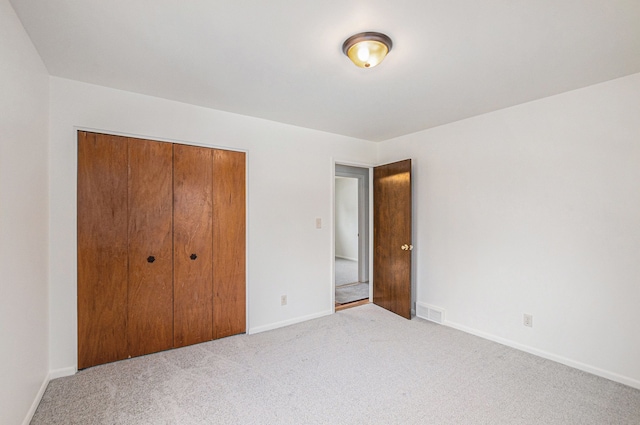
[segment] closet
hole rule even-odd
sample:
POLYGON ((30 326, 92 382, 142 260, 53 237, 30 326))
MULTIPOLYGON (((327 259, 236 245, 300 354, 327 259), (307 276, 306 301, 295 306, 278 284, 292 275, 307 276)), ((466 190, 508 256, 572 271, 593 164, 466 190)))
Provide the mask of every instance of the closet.
POLYGON ((201 342, 245 332, 245 238, 245 153, 78 131, 78 369, 201 342))

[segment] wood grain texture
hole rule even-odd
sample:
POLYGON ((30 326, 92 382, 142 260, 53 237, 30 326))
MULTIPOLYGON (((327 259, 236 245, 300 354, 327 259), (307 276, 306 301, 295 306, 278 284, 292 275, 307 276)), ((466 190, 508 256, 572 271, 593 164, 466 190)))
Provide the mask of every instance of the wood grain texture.
POLYGON ((128 232, 129 237, 128 338, 129 356, 136 356, 164 350, 173 347, 173 328, 172 195, 172 144, 138 139, 129 139, 129 194, 128 199, 129 209, 128 232), (156 259, 152 262, 147 261, 150 256, 156 259))
POLYGON ((240 152, 213 150, 213 183, 214 187, 213 218, 213 282, 214 296, 213 323, 214 339, 245 332, 246 328, 246 282, 245 278, 246 246, 245 154, 240 152))
POLYGON ((401 249, 403 244, 411 245, 411 159, 398 162, 374 168, 374 266, 373 299, 374 303, 407 319, 411 319, 411 251, 401 249))
POLYGON ((78 161, 77 248, 78 272, 77 291, 78 333, 78 369, 127 358, 127 261, 127 139, 122 137, 102 135, 80 131, 78 135, 78 161))
POLYGON ((246 203, 245 154, 241 153, 84 132, 78 134, 78 367, 82 368, 245 332, 246 328, 246 203))
POLYGON ((174 346, 178 347, 206 341, 213 339, 213 317, 212 248, 212 227, 213 153, 211 149, 175 144, 174 149, 174 282, 174 346))

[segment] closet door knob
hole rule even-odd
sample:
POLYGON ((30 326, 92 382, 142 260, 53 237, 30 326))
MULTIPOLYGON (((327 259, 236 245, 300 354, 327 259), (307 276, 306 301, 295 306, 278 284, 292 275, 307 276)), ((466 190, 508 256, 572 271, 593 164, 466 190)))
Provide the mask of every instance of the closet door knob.
POLYGON ((149 263, 153 263, 155 261, 155 257, 153 256, 149 256, 147 259, 147 260, 149 263))
POLYGON ((190 257, 191 260, 196 260, 197 256, 195 253, 193 254, 191 254, 190 257))

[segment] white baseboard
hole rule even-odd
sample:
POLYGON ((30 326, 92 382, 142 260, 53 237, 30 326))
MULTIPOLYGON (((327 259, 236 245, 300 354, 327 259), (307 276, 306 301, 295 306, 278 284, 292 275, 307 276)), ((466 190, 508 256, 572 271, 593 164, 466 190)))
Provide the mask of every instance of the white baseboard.
POLYGON ((353 261, 357 262, 358 260, 357 258, 353 258, 337 255, 334 256, 337 258, 353 261))
POLYGON ((77 368, 72 366, 73 367, 62 368, 50 371, 49 375, 49 379, 51 380, 63 377, 71 376, 77 373, 77 368))
POLYGON ((275 329, 299 323, 328 315, 333 314, 333 311, 330 310, 306 316, 299 317, 283 321, 261 326, 249 328, 247 334, 254 334, 275 329))
POLYGON ((48 375, 44 380, 22 424, 23 425, 29 425, 40 403, 48 385, 51 380, 62 377, 74 375, 77 371, 75 367, 64 368, 50 371, 48 375))
POLYGON ((625 376, 574 360, 552 353, 522 344, 500 337, 449 321, 445 320, 443 325, 489 340, 550 360, 563 364, 567 366, 629 386, 640 390, 640 381, 629 377, 625 376))
POLYGON ((29 425, 34 415, 47 387, 50 379, 48 375, 44 380, 26 416, 21 425, 29 425))

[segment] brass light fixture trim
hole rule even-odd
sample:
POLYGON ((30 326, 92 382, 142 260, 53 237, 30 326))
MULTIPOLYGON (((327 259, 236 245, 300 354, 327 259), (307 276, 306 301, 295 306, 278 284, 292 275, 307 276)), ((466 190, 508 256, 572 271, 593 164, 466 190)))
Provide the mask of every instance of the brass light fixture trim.
POLYGON ((379 64, 391 50, 393 45, 392 40, 387 35, 377 32, 363 32, 354 35, 345 40, 342 47, 343 53, 357 66, 363 68, 370 68, 379 64))

